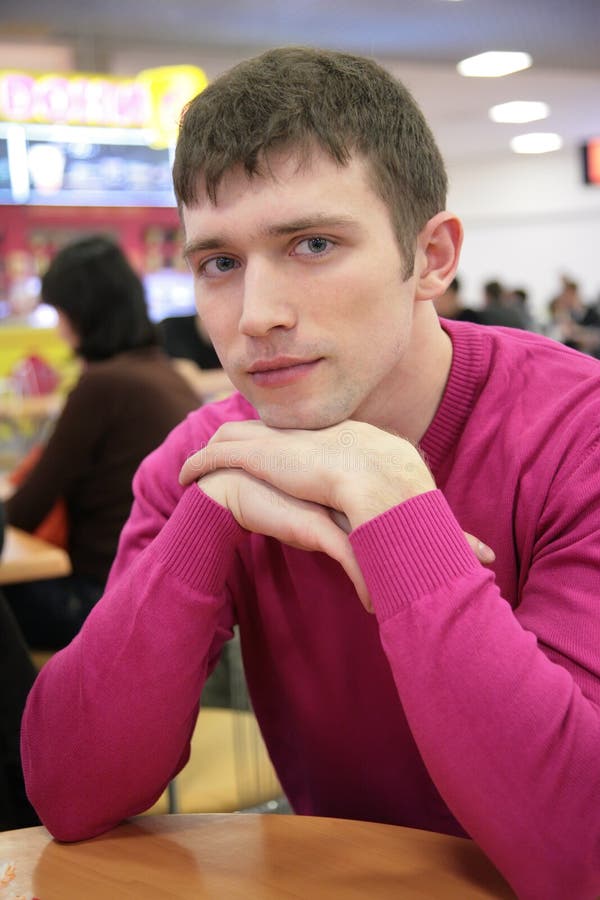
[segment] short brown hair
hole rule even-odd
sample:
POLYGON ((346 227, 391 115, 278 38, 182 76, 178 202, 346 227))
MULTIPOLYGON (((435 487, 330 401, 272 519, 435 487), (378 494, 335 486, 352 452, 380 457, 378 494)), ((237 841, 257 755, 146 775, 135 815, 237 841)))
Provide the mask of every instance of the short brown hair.
POLYGON ((203 181, 210 199, 215 204, 217 188, 224 174, 237 163, 243 165, 249 176, 263 173, 261 166, 270 150, 292 147, 308 158, 315 144, 325 150, 340 166, 348 163, 352 152, 363 156, 371 169, 372 186, 389 208, 392 222, 408 268, 412 270, 416 237, 428 220, 446 206, 447 179, 444 163, 429 126, 409 91, 382 67, 370 59, 338 52, 298 47, 273 49, 239 64, 215 80, 188 104, 183 114, 173 170, 175 192, 179 205, 192 206, 198 199, 199 176, 203 181))

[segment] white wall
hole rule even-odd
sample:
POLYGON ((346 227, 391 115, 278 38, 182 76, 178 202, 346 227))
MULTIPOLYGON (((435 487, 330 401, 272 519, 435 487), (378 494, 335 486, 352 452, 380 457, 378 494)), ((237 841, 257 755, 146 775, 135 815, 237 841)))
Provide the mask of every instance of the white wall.
POLYGON ((600 300, 600 188, 583 184, 581 156, 574 149, 544 155, 522 156, 449 166, 450 186, 449 207, 461 217, 465 228, 465 239, 459 272, 464 288, 464 298, 476 305, 481 296, 481 287, 485 281, 496 279, 510 287, 522 287, 529 291, 531 308, 540 315, 544 314, 548 300, 557 292, 560 274, 564 273, 580 283, 582 296, 589 302, 600 300))

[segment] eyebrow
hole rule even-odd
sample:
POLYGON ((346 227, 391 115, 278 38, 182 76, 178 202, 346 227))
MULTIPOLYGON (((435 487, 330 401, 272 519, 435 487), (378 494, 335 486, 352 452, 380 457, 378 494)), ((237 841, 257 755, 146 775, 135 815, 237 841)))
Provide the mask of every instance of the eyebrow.
POLYGON ((330 216, 322 214, 316 214, 305 218, 268 226, 263 232, 269 236, 283 236, 300 231, 311 230, 323 228, 332 228, 348 226, 356 224, 356 220, 349 216, 330 216))
MULTIPOLYGON (((260 230, 259 233, 268 237, 278 237, 302 231, 317 231, 321 229, 345 227, 356 225, 356 220, 349 216, 330 216, 322 214, 316 214, 305 218, 270 225, 260 230)), ((211 237, 194 239, 187 243, 183 250, 183 257, 187 258, 195 253, 210 250, 218 250, 230 242, 226 236, 215 235, 211 237)))

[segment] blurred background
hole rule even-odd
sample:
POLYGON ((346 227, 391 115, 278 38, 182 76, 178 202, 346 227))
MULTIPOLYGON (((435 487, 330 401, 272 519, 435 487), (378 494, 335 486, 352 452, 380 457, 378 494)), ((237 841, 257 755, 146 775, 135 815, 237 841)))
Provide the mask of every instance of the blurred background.
MULTIPOLYGON (((180 257, 180 231, 170 186, 170 160, 181 103, 229 66, 272 45, 301 44, 349 50, 374 57, 407 83, 424 110, 446 159, 450 178, 449 207, 464 219, 466 237, 459 274, 462 302, 476 309, 484 304, 484 283, 497 280, 507 292, 522 289, 531 318, 542 325, 550 320, 549 303, 562 291, 565 281, 574 282, 585 306, 599 303, 600 269, 597 261, 600 226, 600 164, 600 3, 595 0, 342 0, 290 2, 286 0, 219 0, 106 0, 101 4, 86 4, 73 0, 4 0, 0 5, 0 317, 43 328, 53 322, 52 312, 35 307, 39 276, 56 250, 73 239, 100 230, 118 239, 145 281, 153 319, 192 311, 191 284, 180 257), (492 51, 511 51, 530 55, 527 67, 500 77, 467 77, 456 69, 461 60, 492 51), (514 140, 533 132, 551 141, 542 152, 518 152, 514 140), (503 106, 517 101, 537 104, 526 110, 503 106), (521 121, 493 121, 491 109, 502 106, 493 116, 521 121)), ((11 368, 16 356, 0 338, 1 375, 11 368)))
MULTIPOLYGON (((40 279, 57 252, 79 238, 102 233, 118 242, 144 283, 151 318, 156 322, 175 317, 177 326, 193 313, 192 284, 181 258, 182 235, 171 187, 171 161, 182 106, 216 76, 241 60, 272 46, 298 44, 352 51, 373 57, 404 81, 421 105, 445 157, 450 180, 449 208, 463 219, 466 237, 456 285, 438 302, 441 315, 523 326, 600 356, 600 0, 220 0, 216 4, 200 0, 0 0, 0 479, 44 443, 80 370, 70 348, 57 334, 55 310, 39 304, 40 279), (505 66, 491 72, 490 62, 505 66)), ((204 721, 192 754, 192 761, 169 794, 169 808, 190 811, 228 810, 248 807, 286 809, 248 706, 238 647, 233 641, 210 683, 213 698, 203 697, 204 721), (233 741, 228 739, 232 716, 226 708, 234 707, 233 741)), ((216 389, 205 382, 197 389, 200 403, 216 389)))

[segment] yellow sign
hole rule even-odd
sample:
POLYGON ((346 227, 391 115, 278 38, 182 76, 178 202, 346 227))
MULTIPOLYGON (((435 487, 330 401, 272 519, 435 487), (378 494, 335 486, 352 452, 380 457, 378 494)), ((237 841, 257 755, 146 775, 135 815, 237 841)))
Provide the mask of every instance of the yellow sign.
POLYGON ((149 128, 154 134, 153 145, 166 147, 176 139, 179 118, 184 105, 194 96, 205 88, 208 82, 204 71, 194 66, 173 66, 145 70, 133 79, 83 73, 40 73, 12 70, 0 71, 0 121, 113 127, 149 128))
POLYGON ((203 70, 192 66, 172 66, 143 70, 137 77, 137 83, 146 86, 151 99, 151 113, 148 125, 154 132, 157 138, 151 143, 158 147, 166 147, 176 142, 181 114, 186 104, 207 86, 208 80, 203 70))

